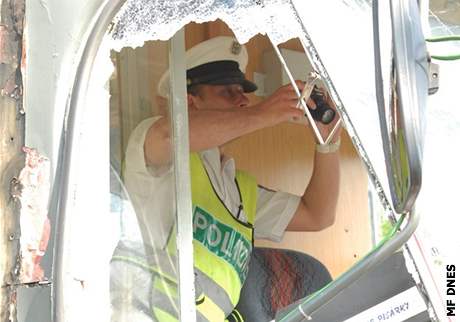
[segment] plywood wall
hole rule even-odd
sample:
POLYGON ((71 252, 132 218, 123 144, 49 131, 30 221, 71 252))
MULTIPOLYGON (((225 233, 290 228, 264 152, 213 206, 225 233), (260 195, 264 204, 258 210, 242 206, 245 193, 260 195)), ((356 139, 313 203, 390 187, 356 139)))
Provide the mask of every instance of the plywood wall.
MULTIPOLYGON (((295 249, 310 254, 324 263, 334 277, 343 272, 366 253, 371 247, 371 225, 368 211, 367 194, 367 174, 348 137, 345 133, 342 138, 341 157, 341 183, 337 217, 336 223, 331 227, 321 232, 296 233, 288 232, 281 243, 273 243, 265 241, 257 241, 257 245, 295 249)), ((277 189, 301 195, 305 188, 311 175, 314 141, 310 130, 303 125, 286 123, 278 126, 258 131, 227 144, 224 148, 225 153, 233 156, 239 168, 247 170, 256 176, 260 184, 273 189, 277 189)), ((220 35, 233 35, 230 29, 220 21, 204 24, 189 24, 186 28, 186 44, 188 48, 206 39, 220 35)), ((271 44, 265 36, 257 35, 247 43, 249 62, 246 73, 251 80, 254 72, 264 72, 261 59, 263 51, 271 49, 271 44)), ((281 46, 289 49, 302 51, 299 43, 294 39, 281 46)), ((250 100, 254 103, 261 99, 251 94, 250 100)))

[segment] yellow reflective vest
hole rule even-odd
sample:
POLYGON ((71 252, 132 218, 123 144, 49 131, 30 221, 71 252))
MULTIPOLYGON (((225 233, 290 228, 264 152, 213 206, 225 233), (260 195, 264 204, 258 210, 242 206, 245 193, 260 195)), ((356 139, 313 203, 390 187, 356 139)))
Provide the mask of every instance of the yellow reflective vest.
MULTIPOLYGON (((191 153, 190 158, 193 213, 193 235, 197 316, 197 321, 204 322, 243 321, 242 317, 234 309, 239 299, 241 289, 248 273, 249 261, 253 245, 253 225, 255 217, 257 194, 257 183, 253 177, 242 171, 237 171, 235 180, 240 196, 241 203, 238 214, 232 214, 216 193, 200 157, 197 153, 191 153), (240 212, 244 212, 248 222, 238 221, 240 212)), ((151 260, 142 264, 145 269, 152 277, 152 297, 150 301, 154 321, 165 322, 178 322, 178 308, 177 283, 174 276, 175 272, 164 262, 175 263, 176 257, 175 231, 173 231, 163 254, 154 255, 157 259, 153 265, 151 260)), ((128 255, 124 249, 122 257, 120 252, 114 259, 132 263, 139 267, 139 263, 142 259, 134 255, 128 255)))

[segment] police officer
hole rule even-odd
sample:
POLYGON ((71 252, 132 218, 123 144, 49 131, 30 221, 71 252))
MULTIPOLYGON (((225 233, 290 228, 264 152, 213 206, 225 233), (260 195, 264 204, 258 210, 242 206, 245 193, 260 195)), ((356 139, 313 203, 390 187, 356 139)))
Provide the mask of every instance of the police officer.
MULTIPOLYGON (((186 52, 187 101, 189 112, 191 176, 192 191, 197 315, 198 321, 242 321, 243 317, 234 309, 239 299, 240 292, 248 273, 248 265, 254 237, 280 241, 285 231, 319 231, 329 226, 334 222, 339 182, 339 165, 338 150, 340 142, 338 134, 328 146, 318 146, 314 158, 313 174, 305 192, 301 197, 280 191, 272 191, 258 185, 254 177, 235 168, 234 160, 222 154, 220 148, 225 143, 256 130, 268 127, 303 116, 303 111, 297 108, 298 97, 291 85, 282 86, 269 97, 256 105, 250 106, 246 93, 254 92, 257 88, 255 84, 245 78, 244 73, 248 58, 247 50, 231 37, 216 37, 198 44, 186 52)), ((171 163, 171 132, 168 118, 159 116, 142 121, 131 135, 126 154, 125 182, 140 221, 143 238, 155 249, 162 249, 171 259, 175 257, 174 217, 169 203, 160 203, 173 193, 171 163)), ((146 263, 143 273, 154 275, 155 282, 149 283, 154 290, 145 310, 156 321, 177 321, 177 307, 166 303, 175 295, 173 268, 166 267, 157 259, 146 263)), ((158 85, 158 94, 167 99, 169 92, 169 75, 166 71, 158 85)), ((125 249, 114 257, 137 263, 142 259, 125 249)), ((319 125, 321 131, 329 131, 328 126, 319 125)), ((298 81, 296 85, 302 90, 305 83, 298 81)))

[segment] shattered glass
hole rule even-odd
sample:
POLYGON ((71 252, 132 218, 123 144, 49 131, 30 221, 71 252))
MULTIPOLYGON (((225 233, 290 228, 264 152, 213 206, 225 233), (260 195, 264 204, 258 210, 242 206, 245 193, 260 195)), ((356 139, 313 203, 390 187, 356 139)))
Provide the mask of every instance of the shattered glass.
POLYGON ((286 0, 267 0, 263 1, 237 0, 221 0, 217 1, 203 0, 197 0, 191 1, 187 0, 171 1, 147 0, 128 0, 115 18, 110 34, 114 41, 114 48, 119 50, 123 47, 135 47, 140 46, 147 40, 166 40, 172 37, 175 32, 191 21, 200 22, 212 21, 221 18, 232 30, 240 43, 244 43, 258 33, 269 35, 273 42, 280 43, 296 37, 300 33, 299 25, 294 23, 290 1, 286 0))
MULTIPOLYGON (((344 123, 367 168, 382 203, 389 211, 389 206, 387 198, 390 194, 385 165, 385 160, 379 122, 378 109, 376 100, 372 11, 371 4, 367 1, 348 1, 336 0, 311 3, 307 1, 292 1, 304 26, 305 46, 310 53, 312 64, 322 77, 343 116, 344 123)), ((391 28, 386 28, 386 32, 381 36, 385 42, 382 46, 382 67, 384 83, 388 84, 390 66, 391 28)))

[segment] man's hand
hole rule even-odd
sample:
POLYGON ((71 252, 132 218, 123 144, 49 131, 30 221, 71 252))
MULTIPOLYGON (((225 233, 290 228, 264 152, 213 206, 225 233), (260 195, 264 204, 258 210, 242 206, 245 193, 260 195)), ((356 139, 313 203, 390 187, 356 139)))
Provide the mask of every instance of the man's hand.
MULTIPOLYGON (((296 91, 290 83, 276 90, 272 95, 255 106, 251 107, 258 110, 266 125, 266 127, 272 126, 285 121, 302 118, 304 115, 303 110, 297 108, 298 98, 296 91)), ((303 81, 296 81, 300 93, 305 85, 303 81)))

